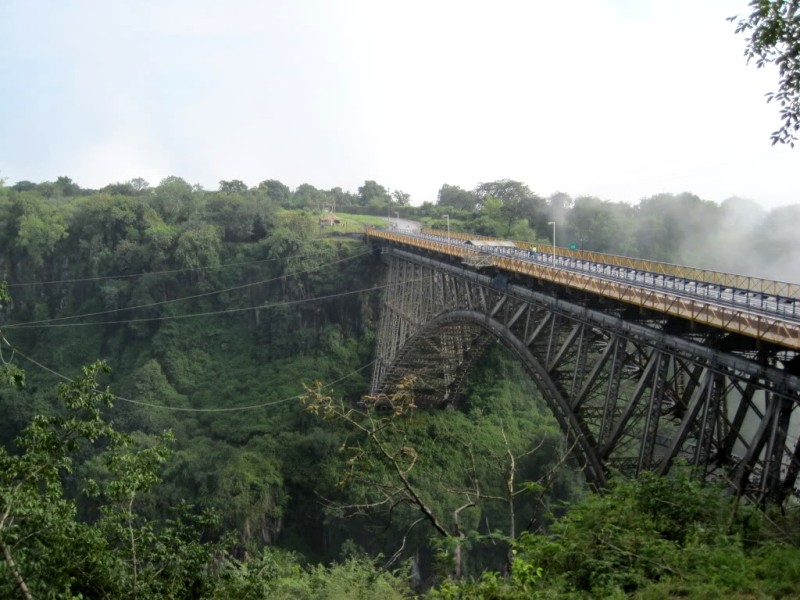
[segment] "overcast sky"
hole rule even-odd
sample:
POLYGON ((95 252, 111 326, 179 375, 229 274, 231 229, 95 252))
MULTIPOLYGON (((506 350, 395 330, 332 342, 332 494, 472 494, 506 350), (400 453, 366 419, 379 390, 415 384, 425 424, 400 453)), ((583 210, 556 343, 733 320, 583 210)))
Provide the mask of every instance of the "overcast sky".
POLYGON ((470 189, 480 182, 506 178, 523 181, 542 196, 558 191, 630 202, 661 192, 691 192, 716 203, 736 194, 769 207, 800 203, 800 148, 771 147, 769 134, 779 126, 778 109, 763 98, 777 83, 777 73, 745 65, 744 38, 725 17, 747 12, 747 0, 480 0, 261 0, 192 0, 80 1, 0 0, 0 176, 10 184, 25 179, 40 182, 65 174, 85 188, 142 177, 154 185, 170 174, 215 190, 220 179, 241 179, 251 187, 266 179, 278 179, 293 188, 303 184, 354 191, 367 179, 410 193, 414 204, 433 200, 444 182, 470 189))

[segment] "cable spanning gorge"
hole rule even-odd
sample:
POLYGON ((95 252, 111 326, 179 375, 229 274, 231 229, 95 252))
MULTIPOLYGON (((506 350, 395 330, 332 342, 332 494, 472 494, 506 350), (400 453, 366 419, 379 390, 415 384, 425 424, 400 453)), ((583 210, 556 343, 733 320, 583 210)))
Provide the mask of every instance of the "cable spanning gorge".
POLYGON ((387 269, 371 392, 388 395, 412 379, 417 402, 437 406, 459 403, 459 390, 473 363, 490 343, 501 343, 522 363, 558 420, 575 457, 592 483, 603 486, 611 469, 635 476, 645 471, 665 474, 677 463, 688 463, 700 478, 726 482, 735 492, 757 498, 800 495, 800 328, 800 286, 661 263, 564 249, 438 231, 406 232, 368 228, 364 238, 387 269))

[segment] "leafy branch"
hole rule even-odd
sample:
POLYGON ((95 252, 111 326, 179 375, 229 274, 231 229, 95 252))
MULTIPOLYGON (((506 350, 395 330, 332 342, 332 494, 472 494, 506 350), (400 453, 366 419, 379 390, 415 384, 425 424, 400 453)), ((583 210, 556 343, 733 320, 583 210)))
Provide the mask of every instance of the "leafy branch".
POLYGON ((781 127, 770 135, 773 145, 779 142, 794 147, 800 127, 800 2, 796 0, 750 0, 752 11, 747 17, 731 16, 730 21, 738 20, 735 33, 748 33, 747 44, 744 54, 748 62, 755 60, 757 68, 762 68, 768 64, 775 64, 778 69, 779 79, 777 91, 766 93, 767 102, 775 102, 780 105, 781 127))

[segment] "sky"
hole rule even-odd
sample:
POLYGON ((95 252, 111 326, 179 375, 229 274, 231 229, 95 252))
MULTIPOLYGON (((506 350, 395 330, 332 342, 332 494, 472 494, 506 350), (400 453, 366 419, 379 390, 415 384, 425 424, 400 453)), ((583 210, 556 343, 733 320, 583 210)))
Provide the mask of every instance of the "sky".
POLYGON ((413 205, 433 200, 444 183, 472 190, 478 183, 506 178, 521 181, 543 197, 558 191, 632 203, 661 192, 690 192, 717 203, 736 195, 770 208, 800 203, 800 149, 771 145, 770 133, 780 127, 778 109, 763 97, 777 85, 777 71, 745 64, 745 39, 725 17, 748 13, 747 0, 491 0, 214 0, 0 0, 0 175, 8 185, 20 180, 51 181, 64 174, 86 189, 142 177, 154 185, 170 174, 215 191, 220 180, 240 179, 251 187, 266 179, 278 179, 293 189, 305 182, 323 190, 338 187, 354 192, 367 179, 410 194, 413 205))

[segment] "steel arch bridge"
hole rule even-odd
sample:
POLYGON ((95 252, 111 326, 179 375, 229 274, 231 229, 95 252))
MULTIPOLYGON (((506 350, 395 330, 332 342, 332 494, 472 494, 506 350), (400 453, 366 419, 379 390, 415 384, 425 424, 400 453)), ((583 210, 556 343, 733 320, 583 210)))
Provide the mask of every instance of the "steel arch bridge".
MULTIPOLYGON (((382 302, 372 392, 390 394, 398 383, 413 374, 416 403, 440 405, 454 402, 471 366, 489 344, 500 342, 516 356, 536 384, 556 418, 590 483, 602 488, 612 468, 632 477, 646 471, 666 474, 677 460, 690 464, 699 478, 727 482, 734 491, 753 498, 781 500, 798 493, 797 479, 800 472, 800 386, 798 348, 794 341, 800 320, 767 314, 741 314, 722 327, 708 321, 707 315, 728 310, 709 301, 682 297, 697 320, 595 292, 588 286, 564 285, 560 256, 552 255, 553 265, 514 266, 506 247, 487 244, 478 251, 464 241, 434 233, 426 236, 367 230, 366 238, 387 265, 387 283, 382 302), (778 329, 783 343, 773 341, 778 329), (751 330, 742 330, 743 321, 751 324, 751 330)), ((775 294, 777 309, 786 311, 788 295, 775 294)), ((640 284, 627 282, 624 287, 637 288, 640 284)))

